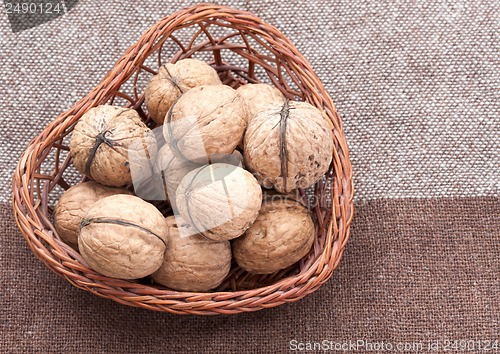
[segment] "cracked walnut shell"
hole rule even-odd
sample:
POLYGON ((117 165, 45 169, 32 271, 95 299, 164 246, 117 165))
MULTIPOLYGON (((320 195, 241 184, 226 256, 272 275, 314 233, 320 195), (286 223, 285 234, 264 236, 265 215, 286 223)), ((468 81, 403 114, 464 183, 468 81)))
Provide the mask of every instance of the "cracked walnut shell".
POLYGON ((73 164, 80 172, 100 183, 109 186, 119 187, 132 184, 133 174, 137 181, 142 178, 141 174, 150 170, 156 155, 156 139, 152 131, 143 123, 135 110, 107 105, 102 105, 90 109, 84 114, 75 126, 70 143, 70 151, 73 157, 73 164))
POLYGON ((168 234, 168 246, 165 252, 165 257, 162 266, 152 276, 154 281, 169 288, 181 291, 191 291, 204 292, 215 288, 220 285, 229 272, 231 264, 231 247, 229 241, 212 241, 193 231, 192 227, 180 217, 171 216, 166 218, 168 234))
POLYGON ((115 195, 103 199, 95 203, 85 216, 80 225, 80 234, 78 240, 79 249, 82 256, 91 268, 104 275, 111 277, 125 279, 137 279, 151 274, 157 270, 163 262, 167 240, 167 236, 164 217, 154 206, 137 197, 129 195, 115 195))
POLYGON ((160 125, 164 123, 165 117, 172 104, 185 92, 197 86, 206 85, 223 85, 216 71, 210 66, 202 61, 194 59, 183 59, 174 64, 168 63, 160 67, 158 74, 152 77, 146 87, 145 92, 145 100, 146 106, 151 117, 156 123, 160 125))

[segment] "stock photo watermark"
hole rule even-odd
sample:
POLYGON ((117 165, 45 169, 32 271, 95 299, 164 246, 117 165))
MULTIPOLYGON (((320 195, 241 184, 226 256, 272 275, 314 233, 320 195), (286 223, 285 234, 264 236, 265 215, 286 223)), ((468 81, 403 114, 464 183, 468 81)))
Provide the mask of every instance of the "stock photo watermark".
POLYGON ((299 341, 294 339, 289 342, 289 350, 293 352, 313 351, 315 352, 319 351, 360 352, 455 352, 459 351, 478 352, 498 352, 500 347, 500 341, 497 339, 450 339, 423 341, 382 341, 362 339, 357 339, 341 341, 334 341, 325 339, 318 341, 299 341))
POLYGON ((13 33, 20 32, 40 25, 51 21, 67 13, 77 4, 78 0, 19 0, 3 0, 3 10, 7 15, 10 26, 13 33))
MULTIPOLYGON (((196 152, 197 164, 186 158, 176 146, 178 142, 174 138, 170 143, 166 143, 161 137, 165 126, 161 126, 152 130, 152 134, 158 143, 154 145, 147 145, 141 137, 132 139, 126 150, 128 163, 135 194, 144 200, 161 202, 168 201, 174 215, 188 215, 195 227, 180 229, 181 237, 186 237, 210 230, 226 223, 244 214, 249 206, 253 204, 253 199, 255 195, 252 191, 253 185, 245 183, 234 184, 243 170, 243 156, 239 153, 233 153, 229 155, 220 155, 207 154, 201 132, 194 133, 189 146, 191 153, 196 152), (198 190, 212 193, 215 199, 217 208, 210 210, 210 217, 205 220, 203 225, 194 221, 196 212, 190 206, 190 201, 199 197, 198 190), (151 163, 151 156, 155 156, 157 148, 158 154, 156 165, 151 163), (178 204, 179 199, 184 207, 184 214, 178 204)), ((264 190, 262 194, 267 205, 283 203, 284 200, 292 200, 302 204, 306 208, 310 210, 322 204, 322 197, 312 193, 306 193, 306 186, 283 195, 275 193, 270 189, 264 190)), ((179 129, 187 126, 196 126, 195 122, 191 121, 192 117, 188 117, 174 122, 170 122, 168 126, 173 130, 179 129)), ((112 141, 108 141, 105 133, 112 133, 111 129, 101 134, 96 141, 98 147, 101 143, 114 145, 112 141)), ((259 176, 262 185, 272 185, 275 181, 259 176)), ((94 160, 94 154, 88 162, 94 160)), ((253 174, 257 179, 258 173, 253 174)), ((301 180, 297 185, 301 187, 301 180)), ((194 128, 193 133, 198 129, 194 128)))

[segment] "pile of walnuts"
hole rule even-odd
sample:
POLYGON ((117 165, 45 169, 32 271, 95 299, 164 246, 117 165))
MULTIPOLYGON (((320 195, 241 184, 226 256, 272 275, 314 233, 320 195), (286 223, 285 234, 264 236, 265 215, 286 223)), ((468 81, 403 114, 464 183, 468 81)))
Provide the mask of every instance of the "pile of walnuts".
POLYGON ((275 87, 264 84, 248 84, 235 89, 222 84, 216 71, 206 63, 192 59, 183 59, 174 64, 165 64, 150 80, 144 92, 148 116, 160 127, 152 130, 145 125, 137 111, 127 108, 103 105, 89 109, 76 124, 71 138, 70 149, 74 166, 89 180, 69 188, 61 197, 54 211, 55 230, 64 241, 79 252, 89 267, 106 276, 124 279, 145 278, 174 290, 202 292, 217 288, 228 275, 233 258, 242 269, 255 274, 271 274, 290 266, 308 254, 313 244, 315 229, 309 210, 297 199, 290 197, 291 192, 312 186, 326 173, 332 160, 333 137, 323 112, 307 103, 290 101, 275 87), (165 216, 152 204, 154 200, 167 201, 172 208, 165 216))

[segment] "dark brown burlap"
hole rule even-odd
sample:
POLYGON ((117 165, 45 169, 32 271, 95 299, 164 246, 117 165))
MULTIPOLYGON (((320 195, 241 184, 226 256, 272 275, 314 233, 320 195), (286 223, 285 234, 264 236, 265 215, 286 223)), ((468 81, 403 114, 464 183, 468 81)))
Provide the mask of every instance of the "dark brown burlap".
POLYGON ((352 237, 340 266, 332 279, 318 291, 299 302, 264 311, 233 316, 199 317, 176 316, 127 307, 74 288, 61 278, 57 277, 35 259, 13 224, 9 207, 1 207, 1 235, 2 303, 1 322, 3 329, 0 351, 110 352, 125 353, 184 352, 275 353, 288 352, 291 339, 302 342, 329 340, 343 343, 352 340, 421 343, 426 347, 430 342, 459 339, 499 339, 500 307, 498 300, 500 265, 498 261, 500 250, 498 220, 500 205, 495 198, 381 200, 358 204, 352 237))

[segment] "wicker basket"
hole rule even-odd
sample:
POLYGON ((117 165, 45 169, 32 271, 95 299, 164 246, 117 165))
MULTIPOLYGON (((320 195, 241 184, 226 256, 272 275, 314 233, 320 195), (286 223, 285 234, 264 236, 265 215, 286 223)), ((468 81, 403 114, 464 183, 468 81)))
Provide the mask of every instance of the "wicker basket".
POLYGON ((16 221, 34 254, 56 273, 62 276, 75 286, 126 305, 179 314, 231 314, 260 310, 299 300, 320 287, 332 274, 340 260, 349 235, 349 227, 353 214, 353 198, 352 171, 340 118, 331 99, 308 62, 282 33, 250 13, 211 4, 202 4, 178 12, 160 21, 146 32, 124 55, 98 86, 72 108, 55 119, 30 143, 19 162, 13 177, 13 207, 16 221), (334 138, 333 162, 327 175, 303 196, 310 204, 316 227, 316 239, 311 252, 294 266, 274 274, 262 276, 250 275, 234 265, 228 277, 217 290, 207 293, 177 292, 154 285, 146 279, 139 281, 127 281, 105 277, 90 269, 78 253, 61 241, 51 222, 53 206, 63 190, 84 179, 73 167, 68 152, 69 135, 78 119, 90 108, 100 104, 109 103, 135 108, 149 125, 154 125, 144 108, 143 92, 146 82, 162 63, 194 56, 208 62, 218 71, 224 83, 235 87, 248 82, 266 82, 275 84, 288 98, 307 101, 326 112, 334 138))

